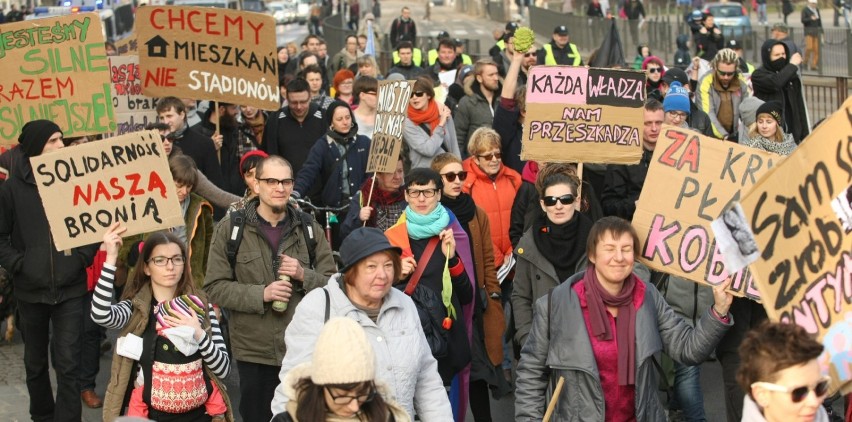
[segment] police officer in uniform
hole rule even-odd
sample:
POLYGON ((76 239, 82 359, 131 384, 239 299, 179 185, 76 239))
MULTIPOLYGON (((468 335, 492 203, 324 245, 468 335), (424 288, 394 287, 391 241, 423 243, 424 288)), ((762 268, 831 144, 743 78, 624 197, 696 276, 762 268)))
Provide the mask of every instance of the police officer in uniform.
POLYGON ((569 37, 567 28, 564 24, 554 28, 551 42, 543 46, 537 53, 537 64, 552 65, 565 65, 582 66, 583 62, 578 49, 576 45, 569 42, 569 37))

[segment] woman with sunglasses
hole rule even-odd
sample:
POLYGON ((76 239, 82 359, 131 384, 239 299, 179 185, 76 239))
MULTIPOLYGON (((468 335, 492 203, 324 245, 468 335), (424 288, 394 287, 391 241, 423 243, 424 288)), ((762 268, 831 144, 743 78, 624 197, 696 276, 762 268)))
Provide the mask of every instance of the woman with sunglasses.
POLYGON ((679 362, 692 366, 705 361, 732 323, 728 311, 733 297, 726 290, 731 284, 730 278, 713 288, 714 305, 702 311, 702 316, 694 328, 675 314, 653 285, 645 283, 634 274, 633 267, 641 243, 635 230, 627 220, 612 216, 602 218, 591 227, 586 244, 588 266, 585 271, 572 276, 536 301, 531 328, 521 352, 515 394, 515 422, 541 421, 548 403, 548 387, 564 376, 565 384, 552 415, 555 421, 666 421, 667 416, 658 396, 659 375, 655 355, 663 351, 679 362))
POLYGON ((403 128, 403 157, 411 162, 407 169, 422 168, 428 168, 433 157, 443 152, 449 152, 461 157, 460 151, 456 139, 456 134, 450 109, 435 101, 434 83, 429 76, 422 75, 415 80, 403 128))
POLYGON ((375 377, 376 358, 366 332, 355 320, 345 317, 333 317, 325 323, 316 340, 311 361, 303 363, 293 368, 284 376, 281 388, 288 398, 285 412, 276 415, 271 422, 327 421, 406 422, 412 420, 407 412, 391 399, 392 394, 389 388, 375 377))
POLYGON ((462 191, 462 186, 469 174, 463 170, 462 160, 453 154, 443 153, 433 159, 431 167, 442 176, 443 188, 440 203, 457 217, 458 221, 468 237, 473 260, 476 289, 478 294, 474 295, 472 342, 472 361, 469 392, 471 409, 476 420, 491 420, 489 393, 489 385, 494 387, 498 396, 510 392, 510 387, 499 370, 503 359, 502 339, 505 329, 505 320, 501 299, 501 291, 493 261, 493 248, 488 217, 484 210, 476 205, 471 196, 462 191))
POLYGON ((543 172, 538 184, 539 207, 544 212, 539 214, 530 228, 526 230, 516 249, 517 265, 512 296, 512 305, 516 331, 515 338, 518 344, 522 346, 529 334, 533 318, 533 308, 536 301, 550 290, 581 270, 586 263, 586 242, 593 223, 591 219, 579 212, 580 200, 578 196, 580 181, 576 175, 559 172, 543 172))
POLYGON ((659 57, 651 55, 645 58, 642 63, 642 69, 646 74, 646 89, 649 96, 661 101, 663 97, 660 92, 660 86, 662 82, 662 78, 665 73, 665 68, 663 62, 659 57))
POLYGON ((767 321, 748 333, 738 350, 742 361, 736 376, 741 388, 748 393, 744 398, 742 422, 828 421, 829 417, 822 404, 829 391, 830 379, 822 373, 817 359, 825 347, 807 333, 805 329, 794 324, 773 323, 767 321))
POLYGON ((208 304, 193 282, 184 244, 176 235, 166 232, 157 232, 147 237, 137 259, 135 275, 128 282, 120 302, 112 304, 117 257, 123 241, 121 235, 126 229, 115 222, 103 237, 106 257, 94 295, 91 317, 95 322, 107 328, 120 330, 119 340, 125 339, 124 348, 120 340, 113 359, 112 372, 103 403, 103 420, 113 420, 121 414, 146 417, 152 420, 217 421, 233 420, 227 395, 221 381, 230 371, 230 359, 212 306, 208 304), (135 348, 132 338, 140 342, 135 348))

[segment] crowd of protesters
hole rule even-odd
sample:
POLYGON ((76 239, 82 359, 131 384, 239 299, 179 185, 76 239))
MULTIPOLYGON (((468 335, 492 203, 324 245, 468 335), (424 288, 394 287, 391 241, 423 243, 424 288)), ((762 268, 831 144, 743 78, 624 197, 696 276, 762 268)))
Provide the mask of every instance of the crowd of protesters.
MULTIPOLYGON (((725 40, 710 14, 689 14, 693 33, 679 40, 675 63, 667 63, 643 45, 631 66, 647 75, 639 164, 589 167, 580 178, 576 164, 524 161, 520 157, 528 74, 534 65, 585 65, 565 25, 554 27, 551 41, 522 52, 514 49, 515 23, 508 23, 488 57, 472 60, 459 41, 442 32, 433 51, 416 49, 417 26, 406 6, 391 24, 392 64, 385 70, 367 50, 366 24, 331 56, 316 22, 300 47, 291 43, 278 49, 281 108, 273 113, 233 104, 166 97, 157 102, 158 129, 186 224, 170 230, 126 236, 120 223, 110 227, 100 244, 57 252, 28 159, 90 140, 65 137, 54 121, 34 120, 23 126, 18 146, 0 155, 0 266, 14 283, 19 327, 24 335, 29 409, 33 420, 80 420, 82 406, 103 407, 104 421, 124 414, 157 420, 230 421, 237 412, 244 421, 347 420, 443 422, 462 419, 469 406, 476 421, 491 421, 490 399, 515 391, 515 421, 542 421, 554 381, 563 376, 567 385, 557 400, 553 420, 662 421, 676 413, 689 422, 706 420, 698 366, 713 355, 720 361, 725 385, 724 405, 728 421, 787 421, 792 414, 825 421, 828 384, 815 361, 823 347, 799 328, 769 323, 761 304, 726 293, 730 280, 712 288, 649 270, 636 260, 641 244, 631 222, 663 123, 681 127, 723 141, 789 156, 810 132, 798 70, 818 61, 818 45, 809 40, 804 59, 779 25, 778 36, 761 45, 762 64, 746 63, 737 40, 725 40), (402 130, 403 147, 393 172, 366 173, 377 109, 379 80, 413 80, 402 130), (97 395, 94 382, 105 335, 102 327, 120 331, 105 396, 97 395), (233 369, 239 373, 240 408, 232 408, 222 381, 233 369), (303 200, 318 206, 349 208, 333 221, 306 213, 303 200), (673 396, 664 406, 657 395, 661 376, 673 379, 673 396), (50 361, 56 373, 56 395, 50 390, 50 361), (334 224, 332 244, 323 236, 325 224, 334 224), (674 363, 668 375, 658 364, 660 357, 674 363)), ((641 1, 630 0, 624 12, 630 21, 645 18, 641 1)))

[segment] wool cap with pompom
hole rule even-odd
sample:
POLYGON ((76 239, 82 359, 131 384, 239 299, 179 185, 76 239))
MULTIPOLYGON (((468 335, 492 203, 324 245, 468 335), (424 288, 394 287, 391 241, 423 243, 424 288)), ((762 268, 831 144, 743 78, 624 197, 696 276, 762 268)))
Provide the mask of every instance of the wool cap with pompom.
POLYGON ((328 320, 323 327, 316 342, 309 372, 312 381, 318 385, 334 385, 360 383, 374 380, 375 374, 375 356, 371 345, 363 328, 352 319, 344 317, 336 317, 328 320))

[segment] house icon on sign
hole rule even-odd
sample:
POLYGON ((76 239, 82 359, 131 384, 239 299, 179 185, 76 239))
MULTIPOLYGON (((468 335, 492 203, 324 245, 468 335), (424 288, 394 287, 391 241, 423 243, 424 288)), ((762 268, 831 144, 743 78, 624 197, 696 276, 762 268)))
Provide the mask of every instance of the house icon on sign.
POLYGON ((145 44, 148 49, 148 57, 161 57, 165 58, 167 55, 168 42, 158 34, 149 40, 145 44))

